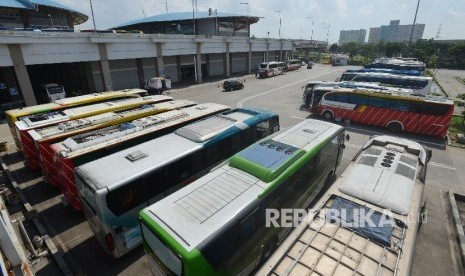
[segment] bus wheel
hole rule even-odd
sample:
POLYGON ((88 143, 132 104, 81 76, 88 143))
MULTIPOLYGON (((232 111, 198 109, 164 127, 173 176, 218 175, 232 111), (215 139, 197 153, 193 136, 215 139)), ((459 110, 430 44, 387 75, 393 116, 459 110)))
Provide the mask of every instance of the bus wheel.
POLYGON ((333 114, 329 111, 324 111, 323 114, 322 113, 324 119, 329 121, 330 120, 334 119, 333 118, 333 114))
POLYGON ((390 122, 387 126, 388 129, 393 132, 401 132, 402 130, 402 125, 400 123, 396 122, 390 122))
POLYGON ((336 180, 337 176, 334 171, 331 171, 327 176, 324 184, 325 186, 330 185, 336 180))
POLYGON ((271 239, 270 240, 266 245, 263 251, 262 252, 261 259, 261 263, 263 263, 271 256, 274 251, 276 247, 277 242, 277 238, 276 237, 271 239))

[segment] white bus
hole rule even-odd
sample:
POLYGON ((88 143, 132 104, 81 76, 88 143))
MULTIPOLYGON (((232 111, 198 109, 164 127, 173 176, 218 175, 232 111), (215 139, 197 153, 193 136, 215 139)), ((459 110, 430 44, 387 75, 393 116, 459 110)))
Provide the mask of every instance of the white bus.
POLYGON ((264 62, 259 64, 258 77, 262 78, 269 77, 270 77, 283 74, 286 70, 287 66, 284 62, 264 62))
POLYGON ((308 275, 312 273, 330 275, 410 275, 414 256, 415 241, 420 227, 425 209, 424 193, 427 165, 431 157, 431 152, 416 142, 396 137, 386 136, 378 136, 368 141, 340 177, 312 208, 309 214, 281 245, 268 261, 258 271, 257 275, 308 275))
POLYGON ((279 118, 277 114, 271 112, 247 108, 243 108, 227 112, 188 125, 178 129, 175 132, 120 151, 80 166, 75 169, 76 183, 78 191, 87 220, 98 242, 106 252, 116 258, 120 257, 141 244, 142 238, 138 218, 139 211, 206 173, 213 167, 236 152, 267 135, 279 130, 279 118))

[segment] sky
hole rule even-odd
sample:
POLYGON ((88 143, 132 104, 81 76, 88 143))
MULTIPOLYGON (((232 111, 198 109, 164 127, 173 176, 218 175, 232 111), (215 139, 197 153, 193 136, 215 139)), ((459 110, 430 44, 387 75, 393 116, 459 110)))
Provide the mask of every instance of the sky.
MULTIPOLYGON (((330 44, 338 42, 340 30, 356 30, 367 29, 366 41, 368 37, 370 27, 378 27, 382 25, 389 25, 390 20, 400 20, 401 25, 413 24, 417 0, 296 0, 292 1, 274 0, 150 0, 54 0, 89 16, 89 20, 83 24, 75 26, 76 29, 93 29, 91 14, 90 1, 92 2, 97 29, 106 29, 136 19, 166 13, 166 5, 169 12, 192 12, 193 1, 197 1, 197 11, 206 11, 210 8, 222 12, 247 15, 247 6, 249 15, 262 17, 259 21, 251 26, 251 34, 259 38, 268 36, 272 38, 278 38, 280 29, 282 38, 301 39, 328 40, 330 44)), ((416 24, 426 24, 423 39, 465 39, 465 0, 421 0, 419 6, 416 24)))

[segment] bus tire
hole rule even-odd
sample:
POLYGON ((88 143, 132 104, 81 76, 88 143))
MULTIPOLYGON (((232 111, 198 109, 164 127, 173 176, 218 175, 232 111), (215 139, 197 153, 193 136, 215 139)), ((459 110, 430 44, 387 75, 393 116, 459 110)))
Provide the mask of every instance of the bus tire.
POLYGON ((276 247, 277 243, 277 239, 275 236, 274 238, 270 239, 262 252, 261 258, 260 262, 263 264, 273 253, 276 247))
POLYGON ((387 126, 387 128, 391 131, 396 133, 401 132, 403 128, 402 129, 402 125, 398 122, 390 122, 387 126))
POLYGON ((334 171, 331 171, 327 176, 324 183, 325 186, 330 185, 336 180, 337 176, 334 171))
POLYGON ((326 110, 326 111, 323 112, 322 115, 324 119, 329 121, 333 120, 333 116, 334 117, 331 111, 326 110))

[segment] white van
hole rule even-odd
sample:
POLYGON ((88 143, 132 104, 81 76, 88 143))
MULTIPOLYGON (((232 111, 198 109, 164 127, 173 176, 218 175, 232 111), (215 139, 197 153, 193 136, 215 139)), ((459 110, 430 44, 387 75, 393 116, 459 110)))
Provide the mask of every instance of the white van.
POLYGON ((41 86, 41 90, 42 96, 47 98, 45 100, 49 102, 53 102, 57 100, 65 98, 66 96, 65 90, 63 86, 56 83, 47 83, 49 84, 44 84, 41 86))
POLYGON ((259 64, 258 76, 261 77, 270 77, 282 74, 286 71, 287 65, 283 62, 264 62, 259 64))

